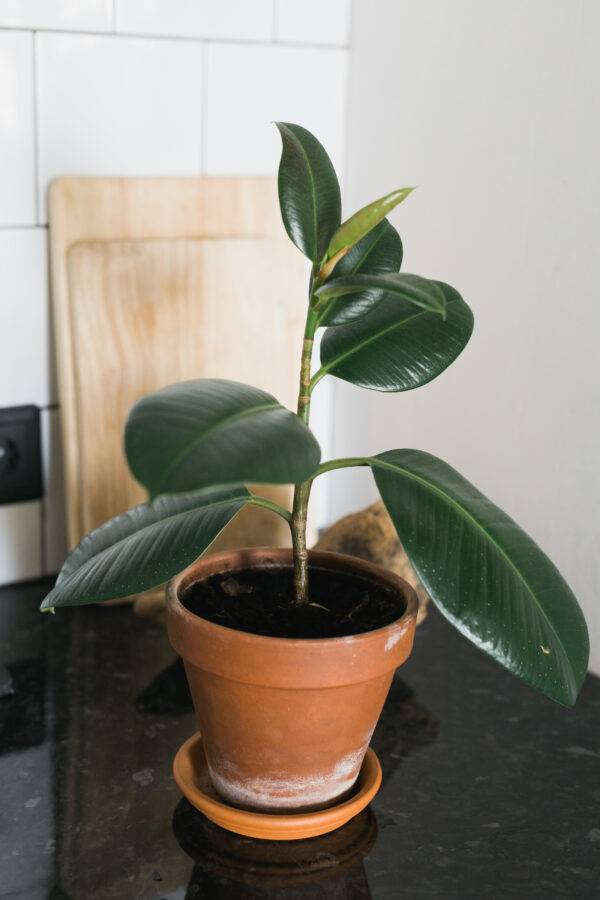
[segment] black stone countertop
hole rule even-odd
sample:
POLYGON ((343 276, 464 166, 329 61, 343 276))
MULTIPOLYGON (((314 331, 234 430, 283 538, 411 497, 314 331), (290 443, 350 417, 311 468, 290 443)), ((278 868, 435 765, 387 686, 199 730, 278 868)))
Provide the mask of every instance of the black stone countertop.
POLYGON ((41 616, 36 609, 48 583, 38 582, 0 590, 0 659, 12 676, 16 693, 0 700, 0 897, 27 900, 129 900, 135 898, 338 900, 417 898, 596 898, 600 896, 600 679, 589 677, 575 710, 562 709, 518 682, 465 642, 435 611, 418 631, 413 656, 396 678, 373 742, 384 768, 384 785, 369 811, 328 837, 281 844, 238 838, 212 825, 181 798, 170 771, 176 749, 195 729, 181 672, 161 627, 135 617, 130 608, 85 608, 41 616))

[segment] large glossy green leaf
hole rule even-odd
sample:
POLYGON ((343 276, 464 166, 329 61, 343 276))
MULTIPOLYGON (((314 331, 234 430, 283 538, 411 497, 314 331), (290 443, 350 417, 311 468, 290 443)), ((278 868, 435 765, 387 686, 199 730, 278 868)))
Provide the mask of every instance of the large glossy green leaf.
POLYGON ((291 123, 277 122, 283 144, 278 176, 278 187, 281 212, 285 228, 292 242, 310 259, 316 263, 322 259, 332 236, 340 224, 341 216, 341 195, 336 173, 329 157, 322 145, 307 129, 291 123))
POLYGON ((132 408, 125 428, 125 448, 128 462, 134 476, 154 497, 158 494, 194 490, 208 485, 235 483, 299 483, 311 475, 320 459, 320 448, 312 433, 297 415, 280 405, 276 399, 264 391, 236 382, 217 379, 198 379, 173 385, 143 398, 132 408))
POLYGON ((331 259, 345 248, 353 246, 381 221, 400 203, 407 198, 414 189, 412 186, 393 191, 362 208, 339 226, 327 247, 326 258, 331 259))
POLYGON ((166 581, 181 571, 203 553, 226 525, 252 497, 242 485, 228 488, 210 488, 188 494, 166 495, 131 509, 107 522, 86 536, 67 558, 54 588, 42 603, 42 609, 73 605, 81 605, 126 596, 149 589, 166 581))
POLYGON ((404 273, 388 273, 383 275, 359 274, 331 279, 315 291, 316 297, 325 302, 331 299, 342 298, 348 295, 354 295, 356 291, 380 291, 383 295, 389 294, 407 301, 418 307, 440 314, 445 316, 446 300, 445 294, 437 282, 416 275, 404 273))
POLYGON ((449 465, 429 454, 414 450, 392 450, 369 460, 380 494, 415 569, 437 606, 462 634, 520 678, 559 703, 573 705, 586 673, 590 648, 584 617, 570 588, 550 560, 519 526, 449 465))
POLYGON ((316 379, 328 373, 359 386, 380 391, 405 391, 424 385, 436 377, 453 362, 467 344, 473 329, 473 316, 468 306, 454 289, 441 282, 436 282, 446 297, 446 319, 442 318, 439 313, 419 309, 411 302, 389 294, 368 314, 354 322, 326 330, 321 343, 321 366, 316 379))
MULTIPOLYGON (((337 262, 332 275, 335 279, 358 275, 379 275, 398 272, 402 262, 403 250, 402 243, 397 231, 387 220, 383 220, 355 245, 337 262)), ((384 291, 370 288, 346 295, 339 299, 330 299, 324 307, 319 317, 319 325, 326 326, 340 325, 366 314, 384 297, 384 291)))

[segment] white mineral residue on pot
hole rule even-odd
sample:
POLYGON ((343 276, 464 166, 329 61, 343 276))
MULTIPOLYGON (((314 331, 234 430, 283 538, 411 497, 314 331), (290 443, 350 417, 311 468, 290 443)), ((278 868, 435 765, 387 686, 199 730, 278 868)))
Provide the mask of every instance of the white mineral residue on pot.
POLYGON ((233 763, 220 760, 218 772, 208 763, 210 776, 217 791, 235 803, 259 807, 285 807, 318 805, 343 794, 351 788, 356 780, 368 742, 368 740, 360 749, 352 752, 334 766, 331 771, 309 777, 301 777, 289 779, 283 774, 274 773, 270 778, 243 778, 233 763))
POLYGON ((392 649, 399 641, 403 633, 399 630, 390 634, 386 641, 384 648, 386 652, 392 649))
POLYGON ((400 640, 406 632, 408 626, 406 624, 391 633, 387 639, 384 647, 384 651, 387 652, 393 648, 400 640))

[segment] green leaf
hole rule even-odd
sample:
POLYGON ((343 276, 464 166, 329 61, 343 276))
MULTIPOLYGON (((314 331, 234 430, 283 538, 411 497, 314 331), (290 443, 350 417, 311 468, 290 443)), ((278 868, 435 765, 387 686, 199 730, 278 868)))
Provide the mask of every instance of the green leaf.
POLYGON ((225 526, 252 497, 243 485, 227 488, 211 488, 187 494, 167 495, 133 508, 107 522, 86 536, 68 557, 59 575, 56 585, 41 604, 42 610, 63 606, 87 604, 130 595, 159 585, 183 570, 205 551, 225 526))
POLYGON ((283 222, 288 235, 294 244, 310 259, 317 264, 323 257, 329 242, 340 223, 341 217, 341 195, 336 173, 329 157, 322 145, 307 129, 291 123, 277 122, 283 144, 278 176, 279 199, 283 222))
MULTIPOLYGON (((398 272, 402 262, 403 250, 402 243, 397 231, 387 220, 383 220, 363 238, 343 257, 338 261, 333 271, 333 275, 336 279, 360 274, 379 275, 398 272)), ((326 305, 319 317, 319 325, 330 326, 344 324, 369 312, 384 297, 384 292, 378 289, 368 289, 344 296, 343 300, 332 299, 326 305)))
POLYGON ((138 401, 131 410, 125 429, 125 449, 130 468, 136 479, 147 488, 151 495, 193 490, 209 485, 247 482, 277 484, 302 482, 312 474, 320 459, 320 448, 311 431, 296 414, 281 406, 275 398, 263 391, 237 382, 217 379, 198 379, 169 386, 138 401))
POLYGON ((446 297, 446 319, 436 313, 416 308, 411 301, 388 295, 366 316, 348 324, 326 330, 321 343, 321 370, 314 376, 313 383, 328 373, 356 385, 379 391, 405 391, 424 385, 435 378, 454 361, 467 344, 473 329, 473 316, 468 306, 453 288, 441 282, 436 282, 446 297))
POLYGON ((404 299, 417 306, 445 316, 446 302, 445 294, 437 282, 426 279, 416 275, 401 273, 388 273, 383 275, 359 274, 330 280, 315 291, 315 296, 324 301, 349 295, 353 295, 360 290, 364 292, 379 291, 381 297, 388 294, 404 299))
POLYGON ((347 220, 341 224, 332 237, 326 252, 326 259, 330 259, 346 247, 352 247, 388 215, 390 211, 409 196, 415 188, 409 187, 396 190, 363 207, 347 220))
POLYGON ((449 465, 429 454, 415 450, 393 450, 369 459, 378 488, 400 538, 415 569, 437 606, 462 634, 514 674, 555 701, 572 706, 586 674, 589 650, 589 641, 584 617, 572 592, 548 556, 514 522, 449 465))

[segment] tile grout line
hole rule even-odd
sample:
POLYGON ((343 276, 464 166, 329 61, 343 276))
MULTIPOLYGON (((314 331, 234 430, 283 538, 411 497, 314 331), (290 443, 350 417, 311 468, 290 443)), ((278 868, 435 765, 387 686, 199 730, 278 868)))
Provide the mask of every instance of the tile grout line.
POLYGON ((48 229, 48 223, 38 223, 34 222, 31 224, 6 224, 0 225, 0 232, 7 231, 16 230, 20 230, 24 231, 29 230, 44 229, 48 229))
MULTIPOLYGON (((253 38, 238 38, 223 36, 193 35, 189 36, 181 35, 157 34, 141 32, 107 31, 73 30, 42 28, 21 28, 1 26, 0 32, 15 32, 56 35, 77 37, 86 36, 101 38, 123 38, 147 40, 167 41, 183 43, 201 44, 205 42, 237 46, 272 47, 274 42, 272 38, 259 39, 253 38)), ((348 42, 342 44, 338 43, 325 43, 306 41, 277 41, 278 46, 295 49, 308 49, 329 51, 338 50, 349 50, 348 42)))
POLYGON ((37 56, 37 32, 33 30, 31 43, 32 55, 32 107, 33 129, 33 176, 34 198, 34 216, 36 225, 39 225, 40 215, 41 211, 39 197, 39 163, 38 108, 38 89, 37 56))
POLYGON ((348 10, 346 20, 346 26, 345 47, 349 52, 348 54, 350 58, 350 52, 352 48, 352 42, 353 28, 355 17, 355 9, 354 0, 348 4, 348 10))
POLYGON ((205 175, 207 167, 207 150, 208 146, 207 142, 208 136, 207 132, 208 114, 208 62, 209 44, 205 42, 202 46, 201 75, 201 99, 200 124, 201 128, 200 141, 200 175, 205 175))

